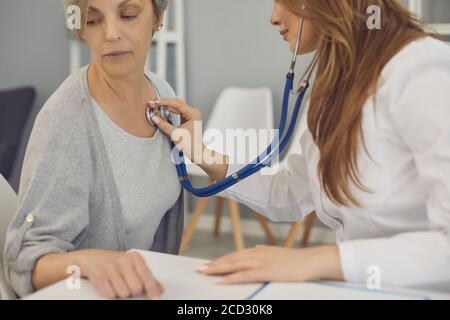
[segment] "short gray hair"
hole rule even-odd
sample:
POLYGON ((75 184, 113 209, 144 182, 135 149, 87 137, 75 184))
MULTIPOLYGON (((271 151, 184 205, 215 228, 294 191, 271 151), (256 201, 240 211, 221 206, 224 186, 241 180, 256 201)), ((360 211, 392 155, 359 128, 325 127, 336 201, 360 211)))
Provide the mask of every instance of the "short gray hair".
MULTIPOLYGON (((81 30, 73 30, 75 36, 78 40, 82 41, 82 35, 84 31, 86 23, 87 16, 87 12, 88 4, 89 0, 64 0, 64 5, 66 14, 69 7, 74 5, 79 7, 81 11, 81 30)), ((157 20, 160 20, 168 6, 169 0, 148 0, 152 2, 154 13, 157 20)))

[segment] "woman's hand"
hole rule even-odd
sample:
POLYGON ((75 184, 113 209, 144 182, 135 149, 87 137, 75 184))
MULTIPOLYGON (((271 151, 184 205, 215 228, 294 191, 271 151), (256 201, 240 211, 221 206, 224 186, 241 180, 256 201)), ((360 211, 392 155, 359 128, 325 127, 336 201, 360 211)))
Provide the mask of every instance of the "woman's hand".
POLYGON ((337 246, 328 246, 306 249, 290 249, 277 247, 259 246, 256 248, 235 252, 215 260, 205 266, 199 268, 197 271, 204 274, 214 276, 220 275, 225 276, 216 283, 223 284, 251 283, 260 282, 301 282, 325 279, 330 280, 343 280, 343 276, 341 271, 339 255, 337 246))
POLYGON ((118 252, 102 250, 84 250, 78 252, 78 260, 81 271, 81 276, 88 279, 104 297, 111 299, 136 297, 144 295, 150 299, 158 299, 163 293, 163 288, 159 282, 154 277, 140 254, 136 252, 118 252))

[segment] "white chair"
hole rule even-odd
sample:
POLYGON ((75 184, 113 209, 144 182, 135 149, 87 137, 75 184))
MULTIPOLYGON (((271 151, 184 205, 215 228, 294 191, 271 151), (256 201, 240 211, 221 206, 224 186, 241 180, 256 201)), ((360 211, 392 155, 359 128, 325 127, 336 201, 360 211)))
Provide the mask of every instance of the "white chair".
MULTIPOLYGON (((273 97, 270 89, 264 87, 260 88, 248 89, 231 87, 224 90, 220 95, 215 105, 207 125, 204 129, 204 142, 209 148, 221 153, 225 153, 233 159, 239 159, 238 155, 247 155, 248 161, 254 160, 259 153, 263 152, 265 147, 270 143, 270 135, 273 129, 273 97), (262 130, 266 130, 270 133, 265 141, 258 142, 258 147, 242 145, 233 147, 234 142, 229 139, 218 139, 212 140, 208 132, 211 134, 211 130, 219 131, 224 138, 226 135, 226 131, 232 129, 240 129, 244 131, 251 129, 262 130), (249 156, 248 147, 252 149, 249 156)), ((180 249, 180 253, 184 253, 191 239, 200 218, 205 210, 210 198, 200 198, 198 204, 184 233, 180 249)), ((231 220, 236 249, 240 250, 244 248, 244 242, 241 230, 240 221, 239 205, 235 201, 227 200, 230 211, 231 220)), ((224 202, 224 198, 216 197, 216 201, 214 232, 216 236, 219 234, 220 224, 224 202)), ((270 242, 275 245, 275 239, 269 228, 265 219, 260 215, 255 212, 255 216, 260 223, 270 242)), ((188 174, 192 177, 209 177, 200 168, 187 161, 188 174)))
POLYGON ((3 254, 6 236, 6 232, 9 225, 17 208, 18 204, 18 199, 16 194, 1 174, 0 175, 0 299, 12 299, 16 298, 16 296, 12 289, 11 289, 4 276, 3 265, 3 254))

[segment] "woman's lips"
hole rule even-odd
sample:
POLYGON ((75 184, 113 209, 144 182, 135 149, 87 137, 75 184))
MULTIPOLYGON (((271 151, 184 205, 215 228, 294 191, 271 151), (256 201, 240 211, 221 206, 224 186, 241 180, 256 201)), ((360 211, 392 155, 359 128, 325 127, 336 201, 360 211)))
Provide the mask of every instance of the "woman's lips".
POLYGON ((280 30, 280 35, 282 36, 284 40, 287 40, 287 35, 289 32, 289 30, 282 30, 281 32, 280 30))
POLYGON ((111 52, 104 55, 104 57, 113 58, 120 58, 125 56, 131 52, 127 51, 113 51, 115 52, 111 52))

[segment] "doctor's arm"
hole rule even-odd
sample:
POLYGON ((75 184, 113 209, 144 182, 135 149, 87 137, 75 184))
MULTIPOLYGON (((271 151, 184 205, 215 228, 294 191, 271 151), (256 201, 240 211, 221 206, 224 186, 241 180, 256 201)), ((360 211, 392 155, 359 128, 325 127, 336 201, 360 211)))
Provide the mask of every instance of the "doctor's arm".
MULTIPOLYGON (((244 204, 273 221, 292 222, 302 220, 305 216, 314 211, 310 189, 308 182, 306 163, 302 154, 291 154, 283 167, 267 168, 241 181, 230 188, 220 193, 219 196, 235 200, 240 203, 244 204)), ((181 127, 176 128, 160 118, 153 118, 154 123, 165 133, 169 136, 178 148, 184 152, 185 156, 189 158, 206 172, 213 181, 218 181, 237 172, 245 166, 245 164, 235 164, 226 156, 205 147, 202 141, 202 133, 194 129, 196 124, 202 120, 200 111, 189 106, 179 99, 166 99, 149 104, 153 109, 162 106, 167 106, 171 112, 180 114, 182 121, 181 127)))

